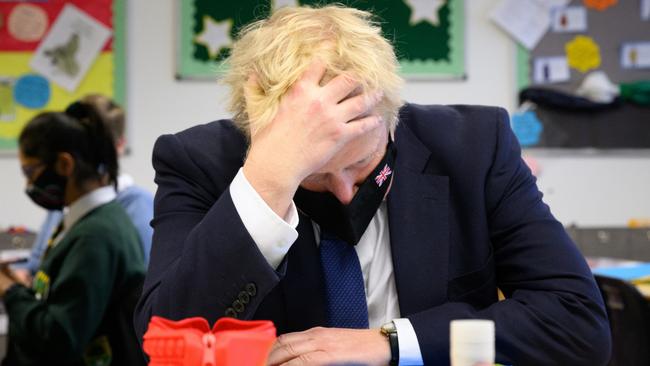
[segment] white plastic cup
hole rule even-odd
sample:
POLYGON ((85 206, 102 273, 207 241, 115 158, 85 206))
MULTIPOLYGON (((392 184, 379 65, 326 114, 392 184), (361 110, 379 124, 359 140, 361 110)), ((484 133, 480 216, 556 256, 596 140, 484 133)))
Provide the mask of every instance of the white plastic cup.
POLYGON ((495 326, 493 320, 484 320, 468 319, 466 320, 452 320, 450 323, 450 356, 451 366, 474 366, 477 364, 486 364, 493 365, 495 360, 495 326))

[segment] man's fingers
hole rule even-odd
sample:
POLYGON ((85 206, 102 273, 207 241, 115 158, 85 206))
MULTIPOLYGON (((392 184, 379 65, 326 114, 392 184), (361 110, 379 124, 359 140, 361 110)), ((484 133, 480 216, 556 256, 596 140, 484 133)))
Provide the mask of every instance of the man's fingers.
POLYGON ((354 94, 355 90, 360 90, 360 85, 355 79, 350 76, 344 74, 340 74, 335 77, 326 84, 323 88, 324 98, 334 103, 338 103, 344 100, 354 94))
POLYGON ((353 120, 345 124, 344 129, 344 135, 343 137, 346 142, 354 139, 362 135, 366 134, 383 125, 383 119, 377 115, 370 115, 357 120, 353 120))
POLYGON ((292 359, 287 362, 283 363, 282 366, 313 366, 326 365, 331 362, 328 362, 331 358, 327 352, 318 350, 320 351, 311 352, 292 359))
POLYGON ((349 98, 339 103, 337 107, 337 115, 345 122, 365 117, 371 113, 383 96, 383 94, 379 92, 371 92, 369 93, 360 94, 349 98))
POLYGON ((319 85, 321 80, 325 74, 326 70, 325 64, 321 61, 316 59, 312 61, 300 78, 299 80, 305 81, 308 85, 319 85))
POLYGON ((315 351, 316 347, 313 339, 302 334, 300 337, 285 337, 283 336, 279 338, 274 345, 269 355, 267 363, 269 365, 279 365, 301 356, 302 355, 315 351))

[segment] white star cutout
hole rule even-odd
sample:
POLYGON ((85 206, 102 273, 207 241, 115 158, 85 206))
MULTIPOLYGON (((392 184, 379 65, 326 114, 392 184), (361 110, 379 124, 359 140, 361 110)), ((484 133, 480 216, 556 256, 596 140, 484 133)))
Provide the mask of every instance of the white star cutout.
POLYGON ((232 39, 230 36, 230 30, 232 26, 232 21, 229 19, 219 22, 215 21, 211 16, 203 16, 203 29, 194 39, 195 43, 205 46, 208 50, 210 58, 215 58, 222 48, 230 46, 232 43, 232 39))
POLYGON ((295 7, 299 6, 298 1, 296 0, 272 0, 272 9, 275 10, 286 6, 295 7))
POLYGON ((428 21, 432 24, 437 26, 439 23, 438 12, 441 7, 445 4, 447 0, 405 0, 406 4, 410 7, 412 11, 410 21, 411 24, 416 24, 422 21, 428 21))

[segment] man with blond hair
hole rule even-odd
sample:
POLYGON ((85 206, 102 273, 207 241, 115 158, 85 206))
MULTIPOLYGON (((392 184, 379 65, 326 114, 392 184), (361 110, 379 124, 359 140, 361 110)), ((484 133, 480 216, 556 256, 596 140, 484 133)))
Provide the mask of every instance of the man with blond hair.
POLYGON ((507 113, 499 108, 464 106, 428 106, 403 104, 398 96, 401 84, 395 54, 369 13, 340 6, 284 8, 244 29, 233 47, 225 80, 232 90, 230 106, 235 118, 197 126, 174 135, 163 136, 155 143, 153 160, 157 185, 151 263, 135 320, 141 337, 152 315, 176 319, 202 315, 211 323, 221 317, 273 320, 280 335, 268 359, 270 365, 449 364, 449 321, 461 318, 484 318, 496 321, 496 361, 515 364, 597 365, 606 363, 609 353, 609 330, 602 300, 584 260, 542 200, 534 179, 520 157, 520 149, 509 127, 507 113), (497 300, 497 287, 506 295, 504 301, 497 300))

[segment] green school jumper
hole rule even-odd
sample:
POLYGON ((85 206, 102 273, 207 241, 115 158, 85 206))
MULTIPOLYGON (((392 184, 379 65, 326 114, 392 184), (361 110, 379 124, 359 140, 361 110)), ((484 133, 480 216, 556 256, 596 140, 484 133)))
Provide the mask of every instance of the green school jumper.
POLYGON ((9 335, 8 354, 2 365, 131 365, 124 353, 139 351, 139 345, 132 330, 132 306, 123 304, 139 295, 145 271, 142 251, 138 235, 129 218, 118 203, 111 201, 92 210, 73 225, 57 245, 49 249, 35 277, 32 289, 17 285, 10 288, 5 295, 4 300, 9 319, 9 335))

